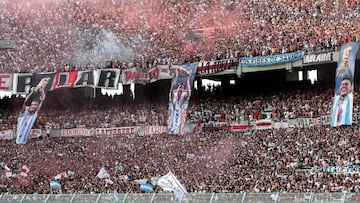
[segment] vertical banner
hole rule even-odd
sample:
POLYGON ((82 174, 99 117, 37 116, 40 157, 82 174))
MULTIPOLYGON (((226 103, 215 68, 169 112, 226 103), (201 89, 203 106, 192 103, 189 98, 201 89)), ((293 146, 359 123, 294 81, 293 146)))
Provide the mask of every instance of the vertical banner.
POLYGON ((170 67, 170 71, 173 77, 169 94, 168 128, 168 132, 170 133, 182 135, 185 122, 186 122, 187 112, 189 99, 191 95, 191 91, 193 83, 197 69, 198 63, 190 63, 192 64, 180 65, 173 65, 170 67))
POLYGON ((55 75, 55 73, 43 74, 37 74, 33 73, 31 80, 31 87, 29 92, 25 99, 23 106, 23 112, 18 119, 18 122, 16 136, 17 136, 16 141, 17 144, 25 144, 29 136, 31 130, 38 116, 38 112, 43 104, 47 92, 51 89, 52 85, 55 75))
POLYGON ((351 42, 342 46, 339 55, 339 61, 338 66, 336 70, 335 87, 335 92, 331 122, 331 127, 335 127, 343 125, 352 125, 353 101, 353 95, 354 73, 355 63, 357 55, 360 45, 360 43, 351 42))

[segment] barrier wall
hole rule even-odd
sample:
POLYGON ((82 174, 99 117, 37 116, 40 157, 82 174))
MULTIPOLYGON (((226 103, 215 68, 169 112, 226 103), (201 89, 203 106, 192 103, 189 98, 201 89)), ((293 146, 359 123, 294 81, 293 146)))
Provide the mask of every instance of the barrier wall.
MULTIPOLYGON (((354 193, 191 193, 191 203, 244 203, 265 202, 269 203, 273 202, 278 203, 347 203, 358 203, 360 200, 360 194, 354 193)), ((48 203, 52 202, 73 203, 81 203, 85 202, 89 203, 93 202, 96 203, 115 202, 114 194, 110 193, 105 194, 27 194, 5 195, 0 195, 0 202, 25 203, 48 203)), ((129 202, 144 203, 160 203, 189 202, 176 199, 174 193, 143 193, 139 194, 127 193, 119 193, 120 202, 125 203, 129 202)))

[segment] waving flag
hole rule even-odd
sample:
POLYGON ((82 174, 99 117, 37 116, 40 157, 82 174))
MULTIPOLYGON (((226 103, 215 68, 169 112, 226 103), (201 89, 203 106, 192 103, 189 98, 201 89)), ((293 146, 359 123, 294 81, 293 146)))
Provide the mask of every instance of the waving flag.
POLYGON ((142 183, 141 185, 140 183, 140 190, 151 193, 153 192, 153 186, 150 184, 146 183, 142 183))
POLYGON ((11 177, 12 175, 12 171, 6 164, 5 167, 5 174, 7 178, 11 177))
POLYGON ((62 186, 59 182, 55 181, 50 181, 50 188, 62 189, 61 188, 62 186))
POLYGON ((174 192, 176 197, 179 199, 182 197, 187 196, 188 194, 186 190, 183 185, 182 185, 171 171, 167 174, 163 176, 158 179, 157 183, 162 189, 166 191, 170 191, 174 192))
POLYGON ((148 179, 137 179, 139 180, 135 180, 133 181, 139 184, 143 184, 147 183, 148 179))
POLYGON ((97 177, 101 179, 106 178, 110 178, 110 175, 109 174, 103 166, 98 173, 97 176, 97 177))
POLYGON ((108 187, 112 185, 113 185, 113 181, 111 179, 107 178, 106 180, 105 178, 105 183, 106 181, 105 186, 108 187))
POLYGON ((23 165, 25 166, 22 166, 20 175, 26 177, 27 177, 27 175, 30 170, 28 167, 29 166, 23 165))
POLYGON ((53 178, 56 180, 62 180, 66 178, 68 178, 68 176, 66 172, 61 172, 63 173, 58 174, 53 178))

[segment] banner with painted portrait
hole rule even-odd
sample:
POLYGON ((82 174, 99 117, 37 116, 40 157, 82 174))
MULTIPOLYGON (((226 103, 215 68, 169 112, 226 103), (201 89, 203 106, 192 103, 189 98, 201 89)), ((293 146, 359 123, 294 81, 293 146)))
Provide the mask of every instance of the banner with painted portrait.
POLYGON ((342 46, 339 55, 339 61, 338 66, 336 70, 335 87, 335 91, 331 121, 331 127, 335 127, 345 125, 352 125, 353 103, 354 79, 354 73, 355 63, 358 51, 360 47, 360 43, 351 42, 342 46))
POLYGON ((52 85, 55 75, 55 73, 42 74, 38 74, 34 73, 31 79, 31 86, 29 92, 26 97, 23 106, 23 111, 19 117, 18 120, 16 135, 16 144, 26 144, 28 138, 31 130, 38 116, 38 113, 41 108, 46 97, 46 93, 51 89, 52 85))
POLYGON ((168 132, 170 133, 177 134, 181 135, 183 133, 184 125, 186 122, 189 98, 190 98, 193 84, 198 65, 198 63, 190 63, 192 64, 178 65, 171 65, 170 70, 173 77, 171 85, 169 94, 168 127, 168 132))

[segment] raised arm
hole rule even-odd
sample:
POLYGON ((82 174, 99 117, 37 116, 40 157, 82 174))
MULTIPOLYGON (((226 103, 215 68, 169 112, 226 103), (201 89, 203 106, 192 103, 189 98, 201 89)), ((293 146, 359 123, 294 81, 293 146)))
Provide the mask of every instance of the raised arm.
POLYGON ((30 98, 33 94, 35 90, 35 89, 33 86, 30 90, 29 94, 27 95, 24 101, 22 108, 24 111, 26 108, 26 104, 30 98))
POLYGON ((192 73, 192 72, 191 70, 187 76, 187 84, 186 82, 187 86, 186 89, 187 87, 187 91, 188 97, 189 97, 191 93, 191 89, 190 80, 192 73))
POLYGON ((172 95, 174 87, 177 81, 178 75, 178 68, 175 68, 175 78, 172 79, 172 82, 169 94, 169 100, 172 100, 172 95))
POLYGON ((44 88, 41 88, 40 91, 40 98, 39 105, 37 109, 38 111, 42 106, 46 96, 44 88))

